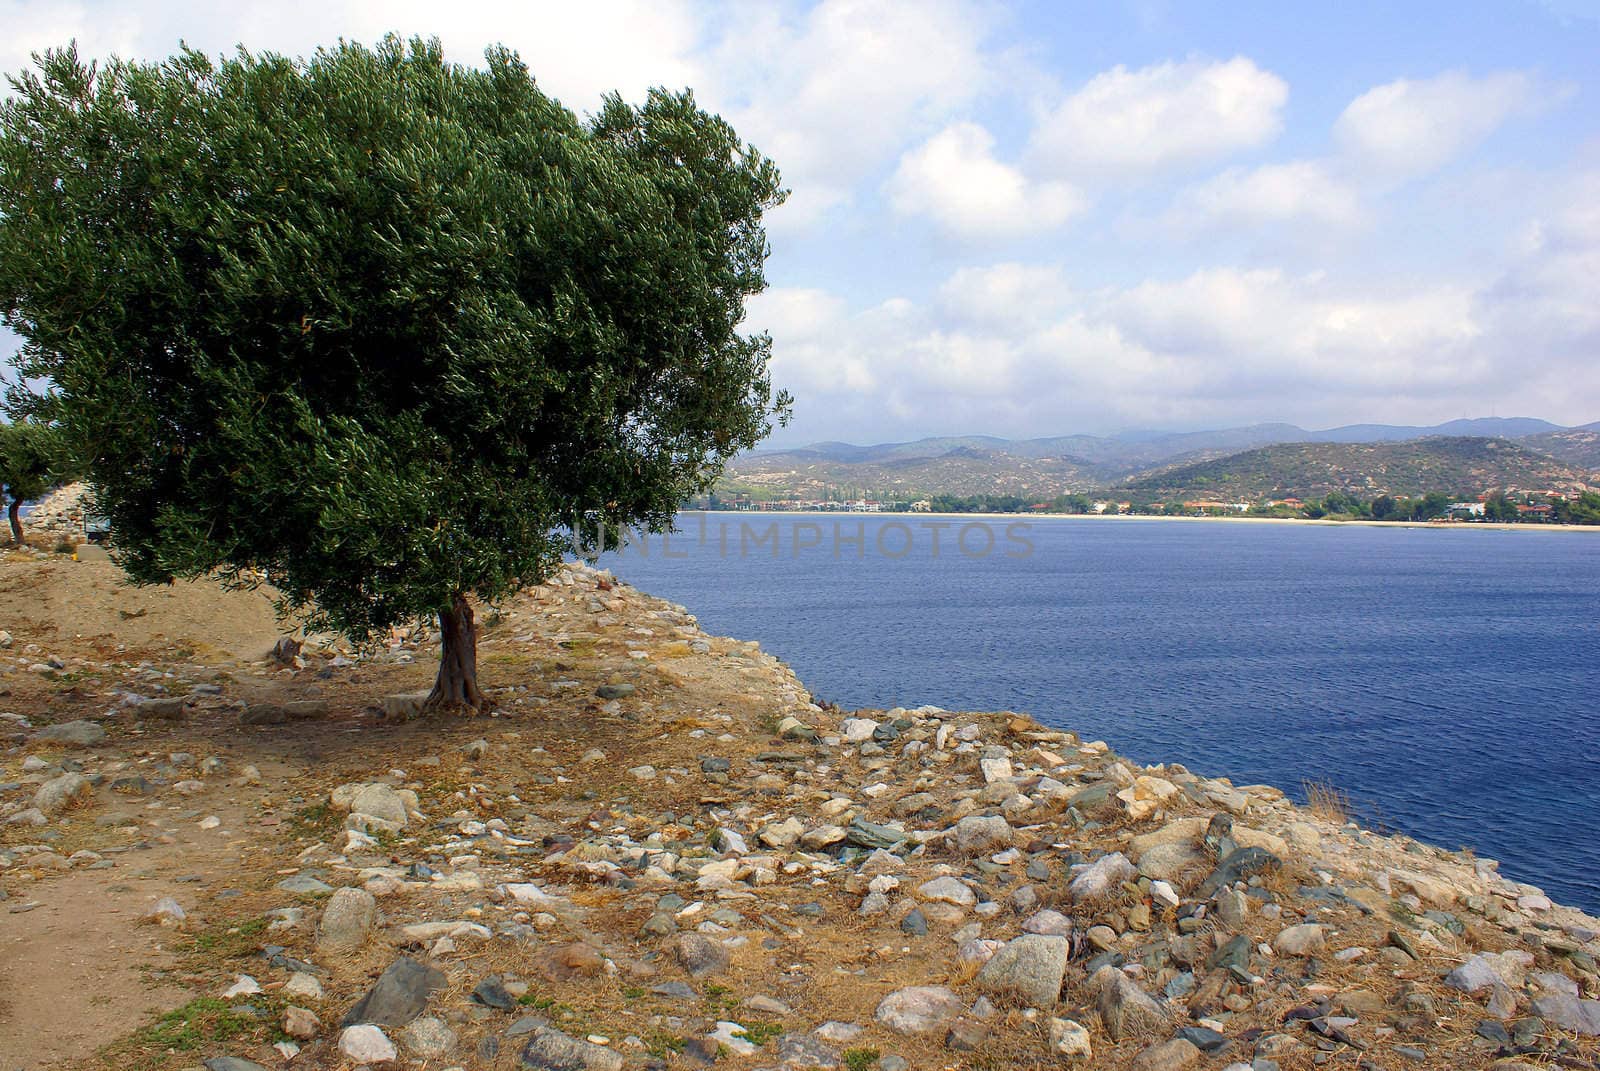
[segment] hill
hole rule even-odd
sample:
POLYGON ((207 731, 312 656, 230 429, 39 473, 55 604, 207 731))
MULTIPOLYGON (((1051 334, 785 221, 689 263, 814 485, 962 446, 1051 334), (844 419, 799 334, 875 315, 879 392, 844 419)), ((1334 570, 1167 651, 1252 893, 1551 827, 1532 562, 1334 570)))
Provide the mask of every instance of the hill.
POLYGON ((1600 422, 1585 426, 1558 430, 1530 437, 1521 441, 1523 445, 1573 466, 1600 473, 1600 422))
POLYGON ((1028 457, 972 445, 954 445, 935 455, 893 455, 847 460, 811 450, 755 455, 731 464, 719 488, 722 493, 750 493, 762 497, 821 499, 833 490, 855 497, 872 494, 914 499, 940 493, 963 495, 1000 494, 1052 496, 1098 482, 1091 465, 1069 457, 1028 457))
POLYGON ((829 487, 896 496, 1011 494, 1043 497, 1122 485, 1143 479, 1158 467, 1205 462, 1264 447, 1292 443, 1358 444, 1403 442, 1444 436, 1510 439, 1587 472, 1600 470, 1600 424, 1566 430, 1539 418, 1488 418, 1457 420, 1434 426, 1355 424, 1317 431, 1282 422, 1191 432, 1132 431, 1110 436, 1072 435, 1013 440, 989 436, 948 436, 866 445, 827 441, 797 448, 756 451, 729 464, 722 492, 747 492, 763 497, 820 498, 829 487))
POLYGON ((1438 490, 1465 495, 1496 488, 1526 490, 1572 490, 1590 482, 1590 470, 1572 467, 1510 440, 1478 437, 1435 437, 1411 441, 1370 443, 1300 443, 1275 445, 1207 461, 1170 467, 1127 482, 1125 491, 1145 497, 1213 497, 1245 501, 1274 497, 1317 498, 1337 490, 1368 498, 1381 493, 1412 496, 1438 490))

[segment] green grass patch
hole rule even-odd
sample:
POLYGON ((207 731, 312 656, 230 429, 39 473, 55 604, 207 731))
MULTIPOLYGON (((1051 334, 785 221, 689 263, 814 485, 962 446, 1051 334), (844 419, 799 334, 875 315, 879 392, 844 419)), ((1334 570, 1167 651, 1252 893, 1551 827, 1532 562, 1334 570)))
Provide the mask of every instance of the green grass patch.
POLYGON ((880 1058, 880 1052, 872 1048, 855 1048, 844 1051, 843 1056, 845 1071, 868 1071, 877 1064, 880 1058))

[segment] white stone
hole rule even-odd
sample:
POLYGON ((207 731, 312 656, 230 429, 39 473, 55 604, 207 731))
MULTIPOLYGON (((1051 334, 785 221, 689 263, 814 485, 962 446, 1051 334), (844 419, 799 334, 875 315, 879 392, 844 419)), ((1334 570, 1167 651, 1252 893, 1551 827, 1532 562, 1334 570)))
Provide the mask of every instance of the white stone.
POLYGON ((360 1063, 381 1063, 397 1060, 398 1054, 394 1045, 378 1026, 361 1024, 346 1028, 340 1036, 339 1049, 345 1056, 360 1063))

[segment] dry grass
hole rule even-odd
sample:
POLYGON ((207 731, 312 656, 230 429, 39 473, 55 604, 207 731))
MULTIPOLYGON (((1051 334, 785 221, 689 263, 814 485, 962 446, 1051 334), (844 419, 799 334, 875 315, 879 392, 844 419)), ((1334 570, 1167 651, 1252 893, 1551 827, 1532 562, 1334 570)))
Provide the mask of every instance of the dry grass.
POLYGON ((1348 794, 1327 782, 1307 780, 1302 782, 1302 788, 1306 796, 1308 808, 1313 815, 1319 818, 1342 826, 1351 821, 1352 807, 1348 794))

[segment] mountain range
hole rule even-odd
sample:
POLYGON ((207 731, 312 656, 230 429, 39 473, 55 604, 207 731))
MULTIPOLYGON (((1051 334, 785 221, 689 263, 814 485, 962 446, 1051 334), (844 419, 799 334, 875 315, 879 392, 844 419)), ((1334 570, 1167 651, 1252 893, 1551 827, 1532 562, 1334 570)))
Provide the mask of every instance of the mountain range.
POLYGON ((1429 490, 1463 491, 1493 487, 1566 488, 1600 482, 1600 423, 1568 428, 1539 419, 1486 417, 1426 426, 1358 424, 1316 431, 1281 422, 1199 432, 1131 432, 1108 436, 1073 435, 1015 440, 986 436, 931 437, 908 442, 865 445, 823 441, 806 447, 756 451, 731 462, 720 488, 765 497, 822 498, 832 491, 886 497, 993 494, 1051 496, 1068 492, 1118 489, 1152 492, 1221 492, 1230 487, 1239 495, 1319 495, 1336 488, 1357 492, 1383 490, 1398 494, 1429 490))

